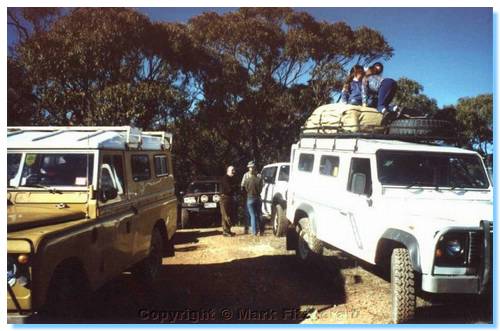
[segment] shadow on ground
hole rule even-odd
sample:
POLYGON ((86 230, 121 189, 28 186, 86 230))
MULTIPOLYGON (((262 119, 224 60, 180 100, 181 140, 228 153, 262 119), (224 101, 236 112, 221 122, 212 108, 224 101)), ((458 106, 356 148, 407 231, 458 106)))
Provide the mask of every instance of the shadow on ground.
POLYGON ((330 307, 346 302, 342 279, 332 283, 330 275, 308 269, 299 264, 294 256, 262 256, 256 258, 242 259, 224 263, 197 265, 174 265, 164 266, 159 282, 150 288, 140 285, 128 275, 123 276, 103 288, 94 295, 92 306, 86 317, 87 323, 194 323, 297 323, 307 318, 307 305, 330 307), (181 314, 174 320, 175 311, 181 314))
POLYGON ((181 232, 177 232, 175 235, 174 240, 175 245, 178 245, 190 243, 197 243, 199 242, 199 238, 221 235, 222 231, 214 229, 209 231, 202 231, 195 229, 191 230, 185 230, 181 232))

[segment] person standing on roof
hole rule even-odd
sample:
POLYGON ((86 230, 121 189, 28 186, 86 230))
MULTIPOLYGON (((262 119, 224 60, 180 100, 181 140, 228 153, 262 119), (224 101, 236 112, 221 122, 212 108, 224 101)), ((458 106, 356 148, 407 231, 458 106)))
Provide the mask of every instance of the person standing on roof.
POLYGON ((260 233, 263 233, 260 228, 261 208, 261 200, 260 195, 263 187, 263 183, 261 178, 257 174, 254 161, 250 161, 247 166, 249 169, 249 175, 244 178, 243 183, 243 188, 245 189, 247 196, 247 207, 250 218, 251 228, 251 233, 256 236, 260 233))
POLYGON ((377 62, 368 68, 362 81, 362 106, 376 107, 378 112, 384 113, 396 110, 396 107, 391 107, 390 104, 397 90, 397 85, 396 81, 390 78, 383 78, 382 75, 384 68, 381 62, 377 62))
POLYGON ((226 174, 222 177, 221 182, 221 197, 219 205, 220 206, 222 227, 223 229, 223 236, 234 236, 235 234, 231 231, 231 227, 235 220, 235 212, 236 210, 234 201, 237 188, 234 176, 236 172, 234 166, 231 165, 227 167, 226 174))
POLYGON ((365 73, 364 69, 361 65, 357 64, 352 67, 349 75, 343 87, 342 92, 341 99, 341 103, 355 105, 362 105, 362 81, 365 73))

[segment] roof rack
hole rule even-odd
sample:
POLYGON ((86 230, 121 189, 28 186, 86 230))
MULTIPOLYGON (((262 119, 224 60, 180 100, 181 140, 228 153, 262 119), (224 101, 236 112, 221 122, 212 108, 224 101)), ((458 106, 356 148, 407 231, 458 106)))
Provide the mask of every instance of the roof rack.
POLYGON ((427 136, 421 135, 413 136, 409 135, 389 134, 376 133, 360 132, 351 132, 347 133, 301 133, 299 137, 300 139, 304 138, 325 139, 364 139, 387 140, 398 140, 408 142, 422 142, 422 143, 434 141, 446 141, 452 138, 448 138, 439 136, 427 136))
POLYGON ((81 132, 83 135, 76 140, 79 141, 84 141, 98 136, 108 132, 123 133, 124 142, 128 148, 135 149, 139 148, 145 143, 151 142, 151 138, 158 140, 154 144, 160 144, 162 149, 170 149, 172 144, 173 138, 172 134, 162 131, 147 131, 141 132, 140 129, 130 126, 17 126, 15 127, 7 127, 7 137, 10 137, 24 133, 31 132, 37 132, 46 133, 33 138, 32 141, 43 141, 52 137, 69 132, 81 132))

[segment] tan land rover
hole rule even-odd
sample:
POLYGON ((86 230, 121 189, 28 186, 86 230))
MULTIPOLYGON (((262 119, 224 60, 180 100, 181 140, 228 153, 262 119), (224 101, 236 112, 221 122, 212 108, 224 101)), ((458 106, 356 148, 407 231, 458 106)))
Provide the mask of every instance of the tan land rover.
POLYGON ((163 257, 173 255, 172 237, 176 230, 177 201, 174 192, 174 181, 170 149, 172 136, 164 132, 145 132, 129 127, 8 127, 7 143, 8 151, 7 186, 8 233, 7 238, 8 323, 22 322, 42 315, 67 317, 77 313, 86 295, 128 269, 142 281, 153 281, 159 272, 163 257))

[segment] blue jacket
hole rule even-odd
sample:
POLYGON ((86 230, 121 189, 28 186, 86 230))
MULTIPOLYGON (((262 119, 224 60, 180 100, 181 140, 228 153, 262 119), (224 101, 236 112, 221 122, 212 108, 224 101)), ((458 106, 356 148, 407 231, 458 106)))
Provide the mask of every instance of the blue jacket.
POLYGON ((361 105, 362 103, 362 82, 360 81, 355 81, 353 80, 350 84, 348 90, 349 91, 343 91, 342 94, 341 98, 341 102, 344 103, 355 105, 361 105))

